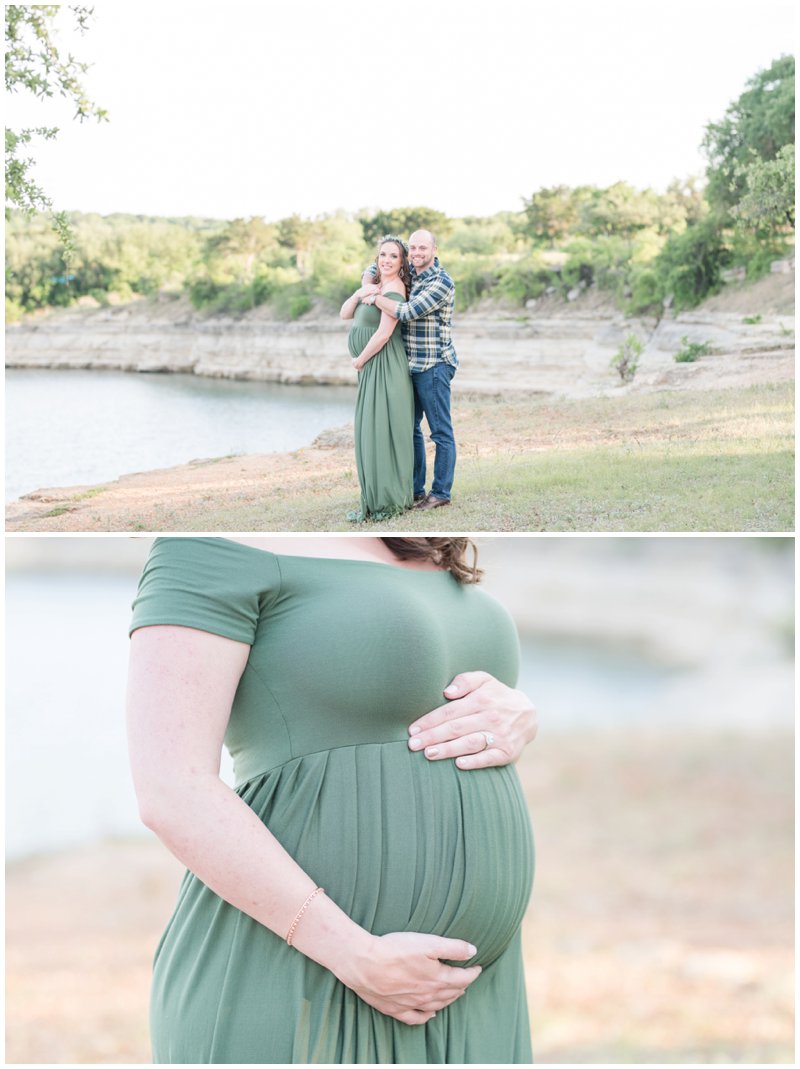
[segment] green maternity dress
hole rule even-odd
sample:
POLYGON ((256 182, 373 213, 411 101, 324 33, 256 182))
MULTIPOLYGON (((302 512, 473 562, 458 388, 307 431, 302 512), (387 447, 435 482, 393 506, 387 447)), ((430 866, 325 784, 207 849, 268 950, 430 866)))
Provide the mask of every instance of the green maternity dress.
MULTIPOLYGON (((359 373, 354 425, 356 465, 361 489, 360 513, 357 518, 385 519, 410 507, 413 502, 413 450, 414 398, 406 351, 398 325, 384 348, 370 360, 359 373)), ((381 313, 378 307, 358 304, 348 339, 349 351, 353 357, 359 356, 380 324, 381 313)), ((402 294, 386 293, 387 297, 401 301, 402 294)))
POLYGON ((473 941, 483 972, 462 997, 422 1026, 408 1026, 371 1008, 325 969, 212 892, 192 873, 185 874, 176 908, 156 952, 150 1010, 155 1063, 528 1063, 532 1059, 519 932, 533 879, 533 845, 526 803, 513 765, 461 772, 452 760, 431 761, 407 748, 409 723, 443 702, 442 690, 457 673, 481 668, 513 686, 518 670, 518 638, 506 610, 479 588, 459 585, 448 572, 417 570, 375 562, 279 555, 221 538, 157 538, 140 580, 131 629, 158 624, 185 625, 252 645, 234 702, 225 741, 234 759, 237 792, 318 885, 354 920, 375 934, 409 930, 473 941))

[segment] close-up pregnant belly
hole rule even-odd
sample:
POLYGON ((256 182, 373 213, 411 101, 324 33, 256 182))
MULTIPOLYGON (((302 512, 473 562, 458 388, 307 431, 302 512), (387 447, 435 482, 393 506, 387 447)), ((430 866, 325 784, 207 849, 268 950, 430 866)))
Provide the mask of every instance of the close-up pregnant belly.
POLYGON ((476 961, 486 967, 501 954, 518 930, 531 893, 534 865, 533 841, 526 805, 514 766, 468 771, 459 770, 452 760, 429 762, 422 754, 410 752, 405 741, 342 747, 296 758, 249 784, 239 792, 303 868, 351 918, 374 934, 402 931, 426 932, 467 940, 477 947, 476 961))

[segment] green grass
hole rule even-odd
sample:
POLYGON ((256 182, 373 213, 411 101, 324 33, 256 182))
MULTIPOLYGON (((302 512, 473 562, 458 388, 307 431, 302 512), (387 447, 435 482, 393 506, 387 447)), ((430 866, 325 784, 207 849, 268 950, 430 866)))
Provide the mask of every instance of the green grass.
POLYGON ((679 390, 619 394, 580 400, 551 400, 540 395, 454 396, 454 421, 459 452, 451 506, 424 512, 412 510, 389 521, 349 524, 345 514, 358 506, 359 490, 352 449, 315 450, 309 447, 276 457, 264 456, 240 482, 235 465, 220 478, 198 483, 190 495, 158 492, 138 500, 118 499, 114 485, 85 491, 80 497, 92 497, 90 525, 78 501, 55 502, 49 514, 17 523, 16 530, 317 531, 377 533, 494 532, 706 532, 788 532, 794 529, 794 383, 711 390, 679 390))
MULTIPOLYGON (((453 502, 449 507, 421 513, 416 510, 382 523, 348 524, 344 514, 358 503, 357 478, 349 462, 337 473, 315 480, 311 469, 306 493, 273 489, 262 504, 218 509, 206 501, 199 529, 240 530, 420 531, 790 531, 794 527, 793 386, 778 385, 699 393, 669 392, 556 403, 530 399, 461 401, 456 412, 456 430, 463 429, 453 502)), ((179 517, 164 515, 165 525, 179 523, 179 517)))
POLYGON ((788 451, 757 453, 747 452, 718 456, 674 449, 664 456, 654 449, 628 450, 609 448, 577 451, 565 456, 510 457, 506 460, 466 461, 460 468, 453 502, 449 507, 422 513, 414 511, 381 523, 349 524, 344 518, 346 510, 357 505, 357 485, 348 492, 332 488, 303 498, 273 499, 268 506, 204 515, 208 529, 375 531, 435 532, 440 531, 787 531, 793 529, 793 457, 788 451))

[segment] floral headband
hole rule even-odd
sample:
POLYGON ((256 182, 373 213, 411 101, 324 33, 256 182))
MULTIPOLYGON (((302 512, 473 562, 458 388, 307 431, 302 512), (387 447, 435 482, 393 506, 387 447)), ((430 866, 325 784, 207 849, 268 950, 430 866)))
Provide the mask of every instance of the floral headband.
POLYGON ((378 248, 384 243, 388 241, 396 242, 398 244, 402 247, 408 256, 408 244, 401 238, 395 235, 388 234, 383 236, 378 243, 378 248))

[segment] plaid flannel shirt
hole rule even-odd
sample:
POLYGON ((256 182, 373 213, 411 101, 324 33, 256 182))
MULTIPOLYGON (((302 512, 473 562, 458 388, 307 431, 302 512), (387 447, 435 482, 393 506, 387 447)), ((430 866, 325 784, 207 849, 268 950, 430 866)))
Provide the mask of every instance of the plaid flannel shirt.
POLYGON ((400 323, 407 352, 410 372, 415 373, 429 370, 440 361, 458 368, 458 360, 451 338, 451 326, 455 297, 455 287, 451 278, 441 266, 437 256, 429 268, 417 276, 411 265, 411 289, 408 301, 397 304, 395 313, 400 323))

